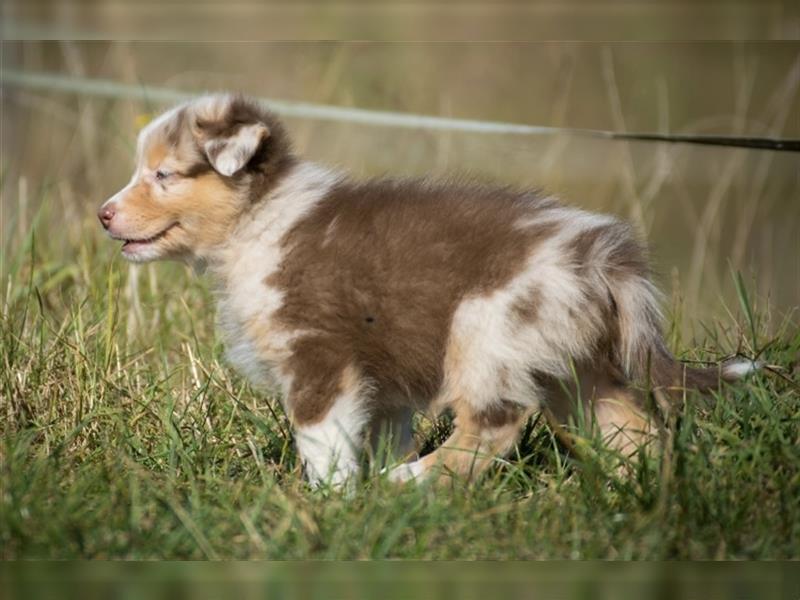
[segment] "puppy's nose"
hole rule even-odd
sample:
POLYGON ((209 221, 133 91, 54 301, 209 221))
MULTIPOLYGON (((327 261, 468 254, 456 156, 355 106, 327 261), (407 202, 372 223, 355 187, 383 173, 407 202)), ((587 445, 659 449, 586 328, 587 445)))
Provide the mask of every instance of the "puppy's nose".
POLYGON ((104 228, 108 229, 115 214, 113 208, 104 206, 99 209, 98 213, 98 217, 104 228))

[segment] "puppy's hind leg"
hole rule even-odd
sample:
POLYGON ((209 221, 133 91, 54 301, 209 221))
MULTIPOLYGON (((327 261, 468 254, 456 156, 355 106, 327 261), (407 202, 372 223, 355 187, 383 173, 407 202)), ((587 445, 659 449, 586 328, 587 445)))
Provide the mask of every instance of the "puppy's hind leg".
POLYGON ((598 434, 606 445, 626 457, 631 457, 642 447, 656 439, 655 416, 646 409, 645 392, 629 387, 611 365, 602 363, 598 365, 584 366, 577 369, 578 381, 549 381, 545 414, 556 432, 568 447, 574 447, 572 435, 569 431, 571 424, 579 421, 578 406, 580 402, 585 425, 598 434))
POLYGON ((640 449, 655 439, 655 430, 652 416, 643 408, 636 391, 622 386, 611 387, 599 391, 596 397, 591 400, 593 417, 596 426, 606 444, 624 456, 631 457, 640 449))
POLYGON ((441 479, 447 479, 452 476, 460 476, 470 478, 478 476, 496 459, 505 455, 513 447, 528 416, 530 409, 515 403, 501 400, 493 405, 477 411, 464 402, 458 403, 455 407, 454 431, 441 447, 418 460, 395 467, 388 473, 391 480, 401 482, 413 479, 425 479, 434 474, 441 479))

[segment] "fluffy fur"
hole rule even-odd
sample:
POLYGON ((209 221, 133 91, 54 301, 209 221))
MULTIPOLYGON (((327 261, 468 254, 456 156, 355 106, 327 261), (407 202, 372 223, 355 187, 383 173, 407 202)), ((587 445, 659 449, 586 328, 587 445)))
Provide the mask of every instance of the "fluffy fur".
POLYGON ((454 410, 456 427, 452 437, 434 453, 389 471, 399 481, 439 473, 475 474, 512 447, 526 418, 539 409, 560 423, 568 422, 580 402, 610 443, 627 453, 650 434, 651 420, 642 401, 644 387, 714 389, 723 380, 741 377, 753 365, 738 363, 712 369, 694 369, 678 363, 666 348, 661 335, 658 293, 650 279, 645 249, 628 225, 612 217, 572 209, 536 192, 455 182, 402 179, 358 181, 296 158, 279 121, 259 104, 241 97, 222 95, 201 98, 170 110, 143 130, 139 138, 136 170, 130 183, 101 207, 99 217, 112 238, 124 240, 123 253, 129 260, 179 259, 206 265, 217 288, 219 321, 231 362, 255 382, 278 387, 296 432, 297 446, 310 480, 343 483, 357 468, 359 451, 381 431, 392 431, 398 456, 412 458, 411 417, 415 410, 454 410))

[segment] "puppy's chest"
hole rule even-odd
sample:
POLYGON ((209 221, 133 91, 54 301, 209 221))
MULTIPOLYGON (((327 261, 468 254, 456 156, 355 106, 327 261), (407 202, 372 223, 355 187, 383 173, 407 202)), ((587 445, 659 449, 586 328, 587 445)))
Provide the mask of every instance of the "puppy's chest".
POLYGON ((258 205, 244 215, 214 266, 214 277, 218 285, 218 321, 225 343, 229 361, 254 382, 265 384, 279 384, 283 392, 287 391, 290 379, 283 367, 292 354, 292 344, 301 332, 288 329, 276 320, 284 301, 284 292, 269 281, 280 271, 287 257, 285 239, 304 218, 320 203, 340 176, 309 163, 301 163, 293 168, 258 205))
POLYGON ((218 298, 217 320, 225 346, 226 357, 229 363, 254 383, 279 388, 283 391, 288 384, 282 365, 291 356, 291 342, 294 337, 293 333, 280 326, 275 315, 282 302, 282 291, 266 284, 263 276, 240 277, 231 281, 218 298))

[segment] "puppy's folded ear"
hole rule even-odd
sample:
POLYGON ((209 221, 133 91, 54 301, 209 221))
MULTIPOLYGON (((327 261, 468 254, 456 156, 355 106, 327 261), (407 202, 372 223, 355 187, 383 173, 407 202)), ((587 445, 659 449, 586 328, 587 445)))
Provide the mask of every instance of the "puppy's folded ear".
POLYGON ((222 175, 229 177, 237 173, 251 160, 263 141, 271 135, 269 129, 264 123, 256 122, 247 124, 241 124, 222 131, 214 132, 202 142, 203 151, 213 168, 222 175))

